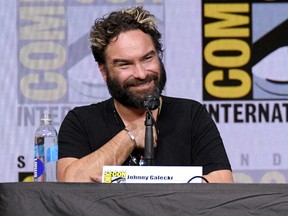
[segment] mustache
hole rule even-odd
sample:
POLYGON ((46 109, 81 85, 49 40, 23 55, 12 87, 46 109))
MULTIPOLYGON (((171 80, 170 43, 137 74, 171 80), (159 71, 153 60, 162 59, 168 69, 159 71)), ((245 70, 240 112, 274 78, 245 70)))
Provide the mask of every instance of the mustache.
POLYGON ((144 84, 151 81, 156 80, 158 79, 158 75, 156 74, 150 74, 148 75, 147 75, 145 79, 134 79, 134 78, 127 80, 124 84, 124 88, 127 88, 131 86, 136 86, 144 84))

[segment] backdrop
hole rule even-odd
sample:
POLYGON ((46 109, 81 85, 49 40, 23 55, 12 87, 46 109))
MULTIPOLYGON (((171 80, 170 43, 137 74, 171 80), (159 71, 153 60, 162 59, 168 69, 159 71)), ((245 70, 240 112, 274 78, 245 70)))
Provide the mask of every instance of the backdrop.
POLYGON ((57 131, 68 110, 76 106, 98 102, 109 97, 108 92, 90 52, 88 36, 91 26, 96 18, 117 9, 140 4, 156 15, 159 28, 162 33, 165 52, 164 61, 168 77, 165 95, 194 99, 203 103, 214 119, 222 135, 232 166, 236 182, 249 183, 286 183, 288 179, 287 132, 288 110, 288 1, 250 1, 150 0, 10 0, 0 2, 1 27, 0 42, 1 77, 0 81, 1 93, 0 106, 1 110, 0 133, 1 140, 0 161, 0 182, 30 181, 33 168, 33 155, 34 133, 38 125, 41 113, 45 112, 52 113, 57 131))

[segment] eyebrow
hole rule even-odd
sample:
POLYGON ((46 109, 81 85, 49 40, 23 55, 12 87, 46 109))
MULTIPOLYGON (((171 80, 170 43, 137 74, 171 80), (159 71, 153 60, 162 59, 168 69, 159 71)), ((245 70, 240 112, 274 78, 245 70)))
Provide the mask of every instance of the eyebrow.
MULTIPOLYGON (((112 65, 116 65, 118 63, 129 63, 132 61, 125 59, 113 59, 112 63, 114 64, 112 65)), ((152 50, 150 51, 144 55, 140 58, 142 60, 146 58, 147 56, 152 55, 156 55, 156 51, 154 50, 152 50)))

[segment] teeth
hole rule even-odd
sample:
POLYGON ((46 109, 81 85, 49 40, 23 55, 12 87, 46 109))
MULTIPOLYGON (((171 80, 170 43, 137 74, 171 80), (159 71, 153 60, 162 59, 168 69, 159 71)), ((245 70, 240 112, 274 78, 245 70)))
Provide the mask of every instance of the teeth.
POLYGON ((134 86, 139 86, 147 84, 149 82, 145 82, 143 83, 139 83, 134 86))

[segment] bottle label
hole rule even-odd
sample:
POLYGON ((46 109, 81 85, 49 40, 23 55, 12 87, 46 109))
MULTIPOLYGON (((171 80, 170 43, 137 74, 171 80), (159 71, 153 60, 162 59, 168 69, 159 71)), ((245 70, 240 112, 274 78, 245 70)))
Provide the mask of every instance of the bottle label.
POLYGON ((44 152, 44 145, 35 145, 34 150, 35 154, 34 157, 34 179, 38 181, 44 181, 44 172, 45 168, 44 163, 45 163, 44 152))
POLYGON ((46 159, 47 163, 50 162, 54 162, 58 160, 58 146, 59 145, 55 144, 53 145, 49 148, 47 150, 46 159))
POLYGON ((38 158, 35 158, 35 167, 34 178, 38 178, 36 179, 41 180, 44 178, 44 158, 40 158, 42 157, 38 158))

